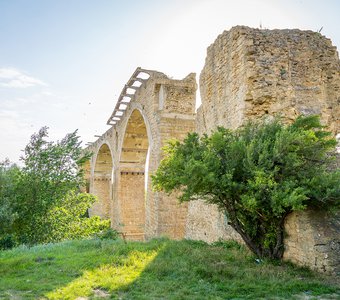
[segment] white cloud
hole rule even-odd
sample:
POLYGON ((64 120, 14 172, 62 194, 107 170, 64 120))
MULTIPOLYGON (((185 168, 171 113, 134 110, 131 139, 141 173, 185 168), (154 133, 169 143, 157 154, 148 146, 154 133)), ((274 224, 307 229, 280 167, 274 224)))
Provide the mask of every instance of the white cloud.
POLYGON ((14 68, 0 68, 0 86, 11 88, 24 88, 38 86, 47 86, 47 84, 42 81, 41 80, 28 75, 23 72, 18 70, 14 68))
POLYGON ((15 119, 19 117, 19 114, 17 112, 10 110, 0 110, 0 118, 3 119, 15 119))

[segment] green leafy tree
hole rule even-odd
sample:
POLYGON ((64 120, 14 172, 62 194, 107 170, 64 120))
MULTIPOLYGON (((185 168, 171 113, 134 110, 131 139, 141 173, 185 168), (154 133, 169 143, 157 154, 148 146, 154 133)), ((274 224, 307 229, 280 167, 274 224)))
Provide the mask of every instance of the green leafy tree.
POLYGON ((16 215, 11 206, 13 196, 15 192, 16 182, 19 175, 20 171, 19 167, 12 163, 7 159, 0 163, 0 249, 4 248, 5 249, 13 247, 16 244, 15 239, 12 233, 12 226, 15 219, 16 215))
POLYGON ((209 203, 215 204, 227 215, 229 223, 240 235, 248 247, 259 257, 265 257, 273 259, 281 259, 283 254, 284 222, 287 216, 293 211, 301 210, 311 207, 325 208, 334 207, 339 208, 340 191, 339 186, 340 172, 329 169, 336 143, 329 132, 324 131, 317 116, 299 117, 293 124, 284 126, 278 119, 268 123, 249 123, 236 131, 220 128, 209 136, 205 135, 201 137, 196 133, 189 134, 184 142, 172 141, 164 148, 165 156, 152 179, 155 190, 168 192, 179 191, 179 201, 188 201, 196 199, 202 199, 209 203))
POLYGON ((95 200, 93 196, 88 194, 79 194, 80 189, 85 183, 81 166, 89 159, 89 155, 84 155, 76 131, 66 135, 61 141, 53 142, 47 142, 48 132, 47 127, 43 127, 37 134, 32 135, 31 140, 25 148, 22 160, 24 164, 15 181, 15 189, 11 197, 10 209, 16 215, 11 225, 11 229, 19 243, 24 243, 29 245, 48 242, 77 237, 88 236, 89 231, 98 229, 100 226, 109 227, 108 221, 100 224, 101 220, 85 218, 86 211, 95 200), (91 223, 95 227, 86 229, 91 223))

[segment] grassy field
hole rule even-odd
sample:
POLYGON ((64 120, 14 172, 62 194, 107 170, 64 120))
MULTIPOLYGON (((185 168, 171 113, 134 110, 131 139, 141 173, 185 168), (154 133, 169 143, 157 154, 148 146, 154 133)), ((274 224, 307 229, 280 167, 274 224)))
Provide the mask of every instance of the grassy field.
POLYGON ((146 243, 114 241, 108 240, 85 240, 38 246, 29 249, 22 247, 7 251, 0 252, 0 299, 178 299, 340 299, 339 281, 335 278, 323 277, 305 269, 295 267, 290 264, 273 264, 269 262, 258 262, 244 247, 232 242, 209 245, 202 242, 184 241, 172 241, 165 239, 158 239, 146 243))

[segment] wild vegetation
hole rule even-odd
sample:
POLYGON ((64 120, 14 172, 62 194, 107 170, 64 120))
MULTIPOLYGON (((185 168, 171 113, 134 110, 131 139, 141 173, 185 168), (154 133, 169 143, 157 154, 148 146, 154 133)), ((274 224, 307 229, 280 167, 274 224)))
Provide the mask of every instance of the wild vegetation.
POLYGON ((153 240, 147 243, 137 242, 125 243, 121 240, 93 239, 92 240, 70 241, 60 243, 35 246, 29 249, 22 247, 0 252, 0 299, 151 299, 294 299, 323 295, 321 299, 337 299, 339 295, 336 279, 327 278, 306 269, 295 267, 288 263, 273 263, 265 260, 260 261, 246 248, 234 242, 219 242, 212 245, 197 241, 172 241, 165 239, 153 240))
POLYGON ((319 209, 337 209, 340 205, 340 172, 330 168, 336 144, 330 132, 325 131, 317 116, 299 117, 292 125, 284 125, 277 119, 270 122, 248 123, 243 127, 234 131, 223 128, 219 128, 209 136, 204 134, 201 138, 197 133, 190 133, 183 142, 172 141, 164 148, 165 156, 153 178, 154 189, 170 193, 175 190, 180 192, 179 201, 188 201, 200 198, 209 203, 215 204, 227 215, 229 223, 241 236, 251 251, 261 258, 281 259, 283 255, 284 221, 291 212, 313 207, 319 209))
POLYGON ((32 135, 31 140, 25 148, 22 158, 23 167, 21 168, 7 161, 0 164, 0 225, 0 248, 10 248, 19 244, 35 245, 33 244, 52 242, 75 238, 88 237, 99 231, 109 228, 109 220, 102 221, 99 217, 88 218, 87 210, 96 199, 93 195, 80 193, 80 189, 84 184, 82 165, 90 156, 83 154, 76 131, 65 136, 61 141, 53 142, 47 142, 48 132, 45 126, 37 134, 32 135))

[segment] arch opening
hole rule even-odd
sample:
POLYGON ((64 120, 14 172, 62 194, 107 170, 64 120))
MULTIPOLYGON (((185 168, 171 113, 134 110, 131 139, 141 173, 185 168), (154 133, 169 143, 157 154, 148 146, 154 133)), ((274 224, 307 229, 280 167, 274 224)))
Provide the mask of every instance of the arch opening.
POLYGON ((112 174, 113 166, 112 157, 110 149, 107 144, 103 144, 100 148, 98 152, 95 164, 94 172, 93 177, 93 184, 92 193, 97 196, 98 200, 92 207, 90 211, 90 215, 97 215, 103 218, 108 218, 110 214, 110 206, 112 178, 112 174))
POLYGON ((121 209, 121 222, 123 226, 123 231, 128 239, 143 240, 145 232, 145 208, 146 186, 145 186, 147 170, 146 171, 149 145, 149 140, 145 123, 142 115, 138 110, 134 110, 131 115, 128 122, 123 140, 119 165, 119 186, 118 197, 121 209))

